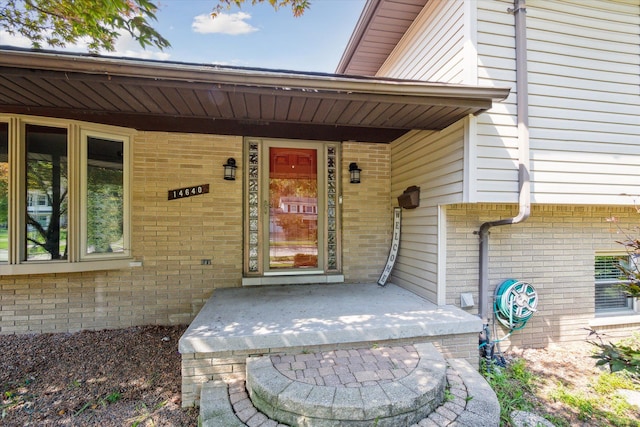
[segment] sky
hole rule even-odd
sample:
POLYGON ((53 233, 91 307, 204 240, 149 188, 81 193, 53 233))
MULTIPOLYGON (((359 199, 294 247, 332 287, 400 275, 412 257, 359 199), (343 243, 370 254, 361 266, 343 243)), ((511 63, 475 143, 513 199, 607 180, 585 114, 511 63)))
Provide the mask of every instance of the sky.
MULTIPOLYGON (((249 0, 240 9, 235 6, 213 20, 209 15, 218 0, 156 0, 159 10, 154 27, 171 43, 171 47, 162 51, 155 48, 144 50, 129 36, 122 37, 116 45, 116 50, 111 55, 168 61, 303 71, 334 72, 363 8, 365 0, 312 0, 310 8, 300 17, 294 17, 290 8, 282 8, 276 11, 269 4, 252 6, 249 0)), ((0 31, 0 45, 30 47, 30 41, 0 31)), ((87 52, 86 47, 82 44, 69 47, 65 50, 75 52, 87 52)))

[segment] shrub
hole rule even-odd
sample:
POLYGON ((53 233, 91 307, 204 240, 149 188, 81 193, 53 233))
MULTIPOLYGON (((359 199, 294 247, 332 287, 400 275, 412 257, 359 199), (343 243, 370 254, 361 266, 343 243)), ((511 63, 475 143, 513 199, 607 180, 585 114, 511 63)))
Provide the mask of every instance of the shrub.
POLYGON ((598 352, 590 357, 597 359, 596 366, 608 365, 611 372, 626 371, 635 376, 640 376, 640 334, 635 333, 632 337, 621 341, 615 344, 610 342, 606 343, 597 331, 590 329, 589 338, 595 335, 595 339, 588 339, 587 341, 598 348, 598 352))

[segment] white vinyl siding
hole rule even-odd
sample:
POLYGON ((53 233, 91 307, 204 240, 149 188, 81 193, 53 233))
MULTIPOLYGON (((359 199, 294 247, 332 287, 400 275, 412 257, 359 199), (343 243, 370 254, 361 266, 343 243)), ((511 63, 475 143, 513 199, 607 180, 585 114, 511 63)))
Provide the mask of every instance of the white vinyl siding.
POLYGON ((466 38, 464 22, 464 2, 460 1, 438 0, 433 0, 428 2, 424 9, 377 73, 380 76, 427 81, 455 83, 464 83, 465 78, 464 55, 464 45, 466 38))
POLYGON ((412 132, 392 143, 392 196, 397 197, 408 187, 414 185, 421 188, 420 205, 417 209, 403 210, 401 239, 399 255, 392 274, 392 281, 434 302, 438 302, 445 295, 438 295, 438 282, 444 279, 438 276, 439 238, 438 205, 458 203, 463 200, 464 147, 464 120, 440 132, 412 132))
POLYGON ((477 181, 477 201, 517 202, 518 182, 518 148, 516 118, 516 110, 514 38, 514 16, 506 10, 513 7, 513 1, 492 1, 478 1, 478 27, 477 31, 478 55, 478 84, 482 86, 511 87, 511 92, 507 99, 495 105, 490 111, 479 116, 477 122, 476 151, 477 155, 476 168, 476 175, 469 178, 477 181))
MULTIPOLYGON (((633 202, 627 194, 636 194, 640 172, 640 7, 639 1, 528 0, 527 5, 528 67, 531 152, 532 203, 628 204, 633 202)), ((478 120, 477 159, 478 201, 515 202, 517 198, 517 142, 515 138, 515 87, 512 95, 478 120)), ((479 85, 515 86, 514 38, 513 15, 506 11, 514 4, 510 1, 483 0, 478 2, 478 39, 479 85)))
POLYGON ((532 116, 532 174, 534 181, 535 201, 544 203, 557 201, 570 193, 577 203, 632 203, 629 199, 620 201, 620 194, 637 194, 638 176, 640 172, 640 54, 640 2, 601 1, 594 2, 570 1, 556 2, 533 0, 528 15, 530 23, 529 37, 530 65, 530 112, 532 116))

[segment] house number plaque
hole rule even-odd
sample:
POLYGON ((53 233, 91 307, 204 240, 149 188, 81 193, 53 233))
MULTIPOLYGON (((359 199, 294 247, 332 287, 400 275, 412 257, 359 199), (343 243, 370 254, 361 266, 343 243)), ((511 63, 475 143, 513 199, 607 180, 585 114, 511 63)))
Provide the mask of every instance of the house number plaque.
POLYGON ((200 195, 204 194, 209 193, 209 184, 200 185, 171 190, 168 191, 168 200, 172 200, 200 195))

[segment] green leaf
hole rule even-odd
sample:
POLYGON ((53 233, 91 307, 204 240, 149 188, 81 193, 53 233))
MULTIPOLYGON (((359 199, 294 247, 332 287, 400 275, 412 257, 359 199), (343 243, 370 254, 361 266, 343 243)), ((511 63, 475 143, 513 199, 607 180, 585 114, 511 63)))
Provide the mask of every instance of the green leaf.
POLYGON ((0 4, 0 28, 12 34, 20 34, 30 39, 33 47, 42 47, 42 42, 53 47, 60 47, 74 43, 81 39, 87 39, 91 51, 105 50, 113 52, 115 41, 121 29, 128 33, 143 46, 154 46, 162 50, 170 45, 169 41, 160 35, 150 24, 156 20, 157 5, 147 0, 10 0, 0 4))

